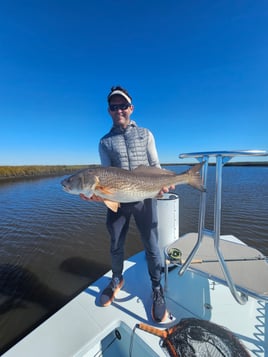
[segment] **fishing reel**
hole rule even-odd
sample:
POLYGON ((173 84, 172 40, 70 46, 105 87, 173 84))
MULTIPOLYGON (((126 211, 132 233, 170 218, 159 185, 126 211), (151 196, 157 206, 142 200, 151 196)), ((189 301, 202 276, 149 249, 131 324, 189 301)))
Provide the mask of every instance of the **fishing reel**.
POLYGON ((171 259, 169 260, 176 261, 181 261, 182 257, 182 251, 177 248, 170 248, 171 249, 168 249, 167 253, 169 258, 171 259))

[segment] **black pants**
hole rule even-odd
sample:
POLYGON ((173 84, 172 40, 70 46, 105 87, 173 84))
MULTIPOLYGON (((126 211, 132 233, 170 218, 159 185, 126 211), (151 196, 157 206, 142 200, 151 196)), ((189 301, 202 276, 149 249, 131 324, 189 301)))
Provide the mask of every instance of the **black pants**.
POLYGON ((147 199, 143 201, 131 203, 122 203, 120 209, 116 213, 108 209, 106 225, 111 238, 111 244, 110 248, 111 258, 113 277, 121 277, 123 272, 124 252, 124 247, 127 233, 131 216, 132 214, 134 218, 141 236, 145 251, 149 273, 152 283, 152 288, 159 286, 161 277, 161 258, 158 243, 157 218, 157 199, 147 199))

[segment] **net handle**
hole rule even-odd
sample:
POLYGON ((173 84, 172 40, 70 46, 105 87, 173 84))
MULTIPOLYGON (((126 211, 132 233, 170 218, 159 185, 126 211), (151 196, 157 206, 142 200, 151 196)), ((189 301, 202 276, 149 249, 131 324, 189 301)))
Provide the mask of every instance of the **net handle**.
POLYGON ((162 330, 154 327, 147 324, 141 323, 140 323, 136 326, 140 329, 162 338, 165 339, 168 335, 167 331, 166 330, 162 330))

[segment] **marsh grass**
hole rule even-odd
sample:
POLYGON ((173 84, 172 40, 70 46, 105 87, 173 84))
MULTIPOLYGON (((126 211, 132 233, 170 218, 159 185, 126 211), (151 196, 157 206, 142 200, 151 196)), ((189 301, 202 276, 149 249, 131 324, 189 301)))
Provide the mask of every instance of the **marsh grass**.
POLYGON ((28 165, 24 166, 0 166, 0 179, 24 178, 30 177, 43 176, 51 176, 68 174, 88 167, 93 167, 98 165, 28 165))

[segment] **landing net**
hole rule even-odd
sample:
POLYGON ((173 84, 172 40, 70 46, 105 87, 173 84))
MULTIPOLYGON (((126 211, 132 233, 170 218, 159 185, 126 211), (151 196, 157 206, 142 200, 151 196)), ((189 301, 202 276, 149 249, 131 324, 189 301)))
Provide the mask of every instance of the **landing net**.
POLYGON ((165 330, 158 329, 145 324, 140 324, 137 326, 141 329, 156 335, 162 338, 162 347, 168 352, 171 357, 249 357, 249 354, 239 340, 234 335, 234 334, 225 328, 209 321, 192 318, 187 319, 183 319, 175 326, 165 330))

